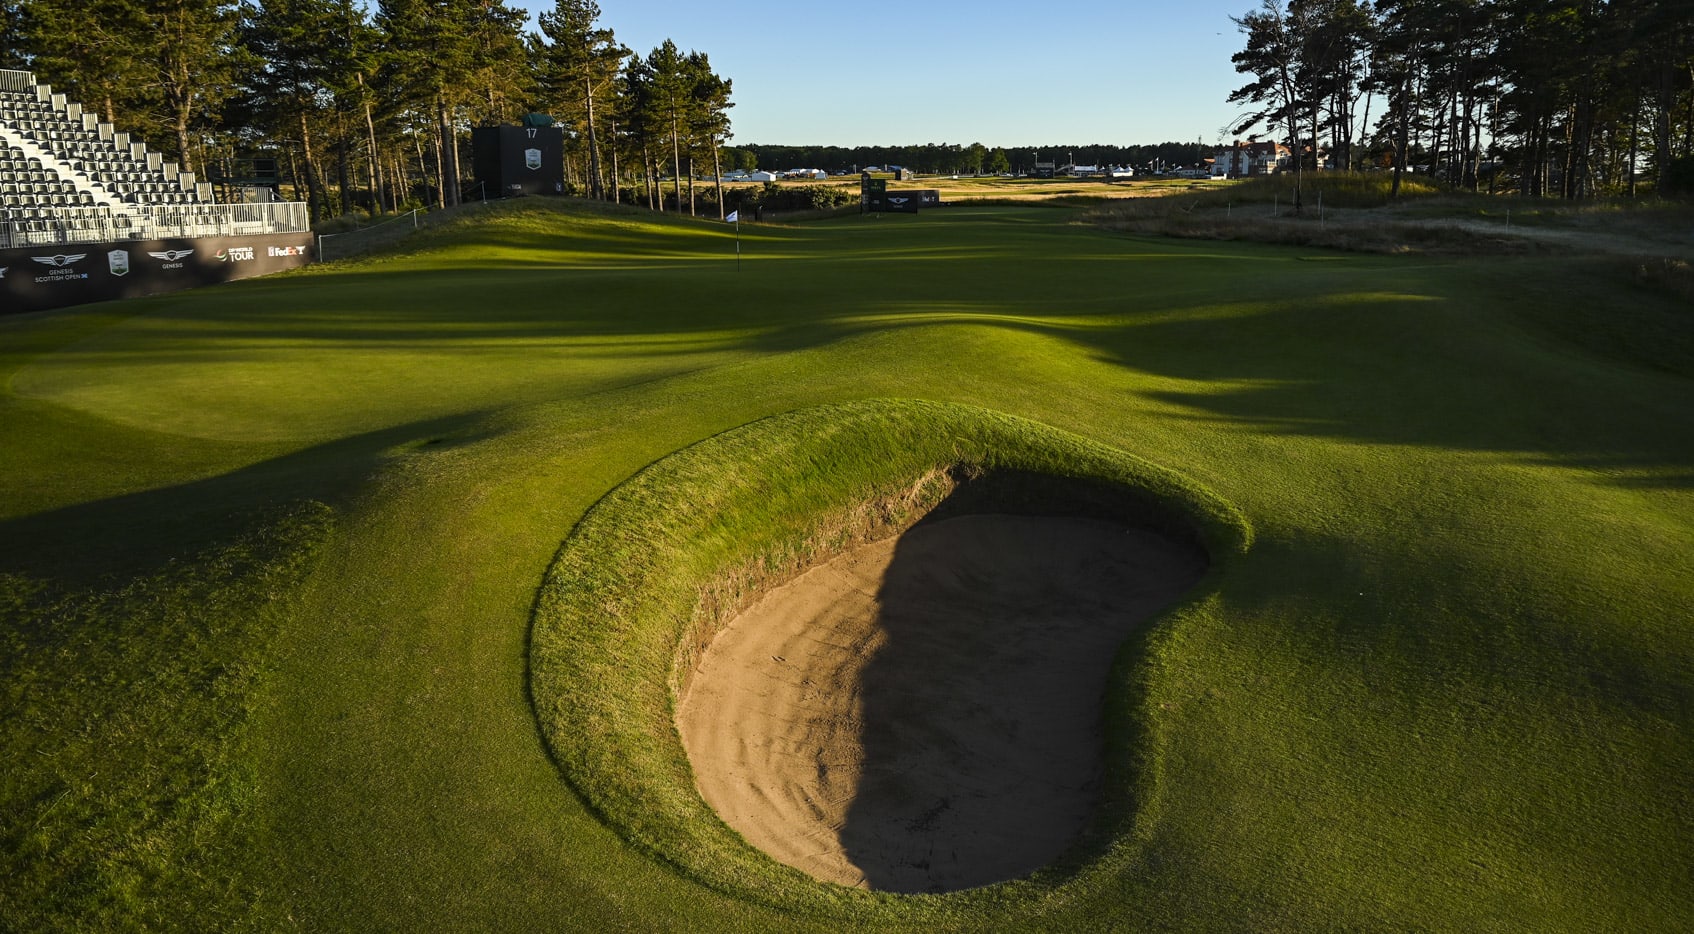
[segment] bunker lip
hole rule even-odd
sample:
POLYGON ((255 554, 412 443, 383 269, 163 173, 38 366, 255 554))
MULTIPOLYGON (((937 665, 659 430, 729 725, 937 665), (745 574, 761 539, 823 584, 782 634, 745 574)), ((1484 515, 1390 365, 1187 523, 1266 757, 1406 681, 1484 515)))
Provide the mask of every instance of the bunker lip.
POLYGON ((544 739, 566 782, 632 846, 718 891, 772 907, 861 923, 869 919, 956 923, 965 911, 989 918, 1048 898, 1083 879, 1118 871, 1139 852, 1138 823, 1144 804, 1161 796, 1160 721, 1147 707, 1142 662, 1159 639, 1162 626, 1134 630, 1114 654, 1103 703, 1096 699, 1089 716, 1104 716, 1103 779, 1087 830, 1056 862, 1024 879, 934 896, 905 897, 825 883, 764 853, 729 826, 702 796, 676 724, 677 705, 688 696, 699 660, 723 628, 766 594, 852 549, 958 516, 986 513, 1092 519, 1148 531, 1188 550, 1207 571, 1204 580, 1162 616, 1178 626, 1210 612, 1209 594, 1251 547, 1253 529, 1240 510, 1195 480, 1121 450, 1002 412, 926 400, 875 399, 808 408, 759 419, 678 450, 633 474, 585 512, 566 536, 536 595, 529 650, 529 692, 544 739))
POLYGON ((1103 768, 1102 701, 1113 656, 1132 631, 1180 598, 1207 570, 1204 551, 1125 523, 1073 516, 1014 515, 947 508, 899 536, 861 545, 769 591, 728 624, 701 654, 677 707, 677 726, 702 796, 724 821, 769 856, 830 883, 904 893, 953 891, 1026 876, 1057 859, 1083 832, 1097 799, 1103 768))

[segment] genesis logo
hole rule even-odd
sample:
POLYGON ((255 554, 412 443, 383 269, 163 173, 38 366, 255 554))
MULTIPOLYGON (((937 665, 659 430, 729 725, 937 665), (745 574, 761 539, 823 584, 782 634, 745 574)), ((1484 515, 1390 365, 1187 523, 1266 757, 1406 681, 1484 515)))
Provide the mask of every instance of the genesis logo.
POLYGON ((150 257, 168 262, 174 263, 192 255, 195 251, 191 249, 183 250, 169 250, 158 252, 147 252, 150 257))
POLYGON ((60 268, 68 266, 85 258, 87 254, 60 254, 52 256, 37 256, 31 258, 37 262, 55 268, 60 268))
POLYGON ((910 199, 902 197, 890 197, 888 200, 893 204, 898 205, 903 205, 910 199))

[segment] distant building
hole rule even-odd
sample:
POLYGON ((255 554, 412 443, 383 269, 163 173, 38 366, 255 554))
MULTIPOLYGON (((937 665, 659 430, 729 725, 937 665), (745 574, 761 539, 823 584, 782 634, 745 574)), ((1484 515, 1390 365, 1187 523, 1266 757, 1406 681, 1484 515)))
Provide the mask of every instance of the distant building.
POLYGON ((752 182, 773 182, 779 179, 775 173, 767 171, 760 170, 747 174, 746 180, 752 182))
POLYGON ((1211 176, 1222 178, 1243 178, 1276 173, 1285 164, 1291 153, 1290 147, 1274 142, 1246 142, 1236 141, 1230 146, 1219 150, 1212 163, 1211 176))

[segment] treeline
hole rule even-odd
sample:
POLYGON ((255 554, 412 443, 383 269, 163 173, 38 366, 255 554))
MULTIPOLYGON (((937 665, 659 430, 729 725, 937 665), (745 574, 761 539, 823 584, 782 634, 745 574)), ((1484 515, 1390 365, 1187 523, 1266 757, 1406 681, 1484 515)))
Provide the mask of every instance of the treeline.
POLYGON ((1247 39, 1232 61, 1251 80, 1228 99, 1248 106, 1233 133, 1264 127, 1302 156, 1293 168, 1312 168, 1323 151, 1335 167, 1392 166, 1396 192, 1403 172, 1414 169, 1470 190, 1499 186, 1527 195, 1581 198, 1604 194, 1637 195, 1644 180, 1661 194, 1694 192, 1694 4, 1686 0, 1376 0, 1264 0, 1258 8, 1234 20, 1247 39))
POLYGON ((567 176, 587 195, 693 210, 696 193, 683 182, 717 163, 719 149, 730 133, 731 82, 714 73, 705 52, 683 52, 669 39, 643 57, 618 43, 592 0, 562 0, 538 18, 539 31, 525 31, 526 14, 498 0, 269 0, 260 3, 219 0, 0 0, 0 67, 26 70, 205 177, 254 155, 276 158, 316 217, 358 209, 390 211, 427 203, 449 206, 480 193, 466 190, 470 127, 510 123, 533 111, 551 115, 566 126, 567 176), (676 180, 667 197, 658 180, 676 180))
POLYGON ((735 148, 749 157, 733 167, 772 169, 816 168, 831 172, 852 171, 865 167, 897 165, 923 173, 942 174, 963 174, 1027 172, 1038 162, 1087 165, 1125 165, 1139 168, 1195 166, 1215 150, 1198 142, 1167 142, 1148 145, 1120 146, 1103 144, 992 148, 976 143, 965 145, 943 143, 906 146, 862 146, 856 147, 764 145, 742 144, 735 148))

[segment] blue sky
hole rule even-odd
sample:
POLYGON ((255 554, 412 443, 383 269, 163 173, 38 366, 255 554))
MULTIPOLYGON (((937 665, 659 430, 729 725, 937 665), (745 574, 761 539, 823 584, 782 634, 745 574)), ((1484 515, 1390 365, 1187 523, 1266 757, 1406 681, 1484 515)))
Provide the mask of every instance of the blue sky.
MULTIPOLYGON (((669 37, 681 48, 705 51, 719 74, 733 80, 733 141, 770 144, 869 145, 981 142, 989 146, 1108 143, 1126 144, 1181 140, 1215 141, 1237 111, 1225 98, 1243 80, 1228 61, 1243 40, 1229 18, 1257 5, 1251 0, 1240 0, 1238 7, 1165 2, 1047 4, 993 0, 977 3, 752 3, 688 6, 657 0, 600 0, 602 19, 622 43, 643 54, 669 37)), ((553 7, 550 0, 518 0, 531 13, 553 7)))

